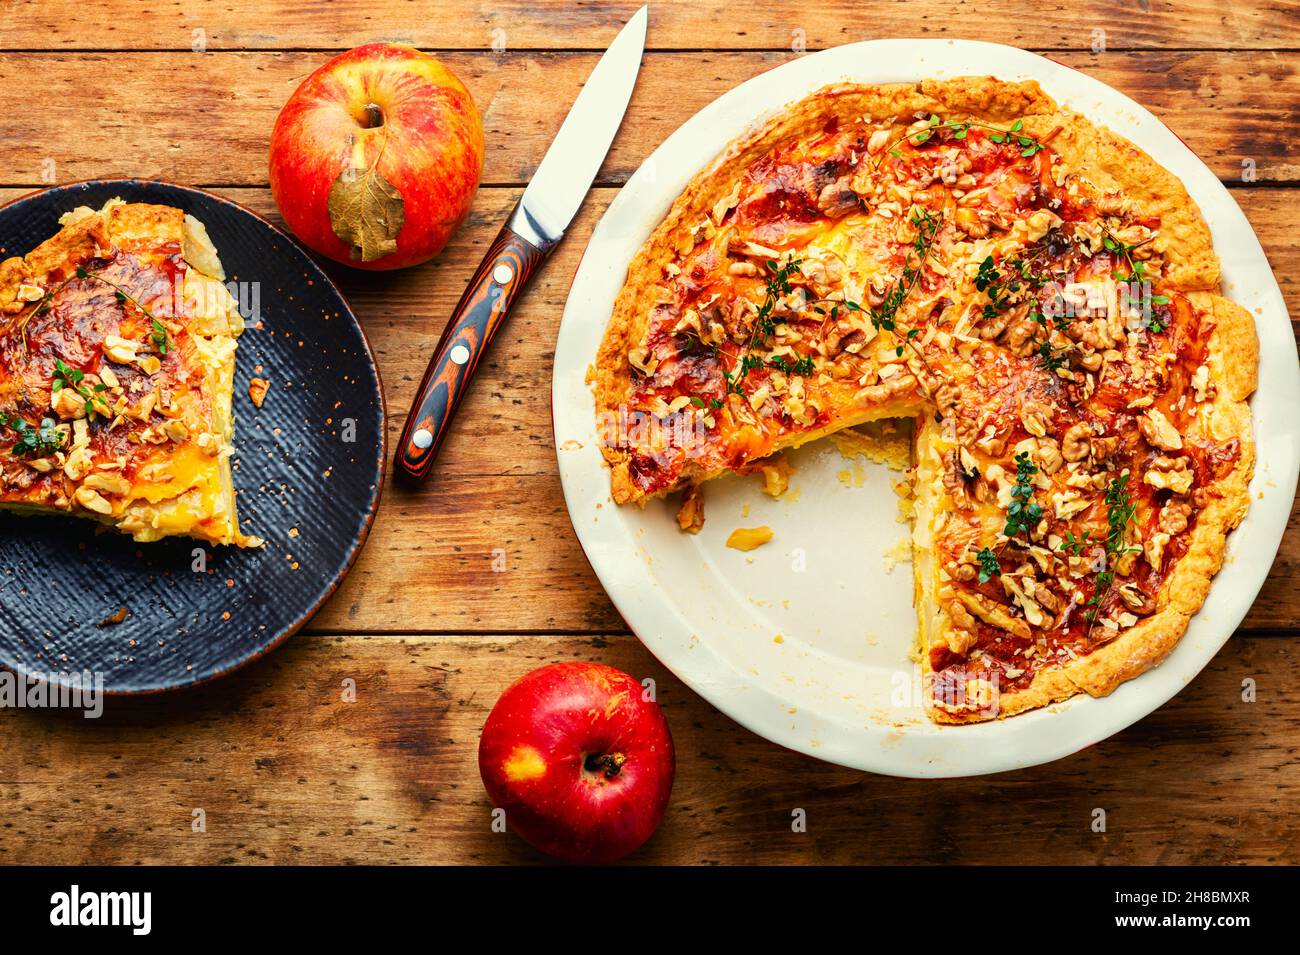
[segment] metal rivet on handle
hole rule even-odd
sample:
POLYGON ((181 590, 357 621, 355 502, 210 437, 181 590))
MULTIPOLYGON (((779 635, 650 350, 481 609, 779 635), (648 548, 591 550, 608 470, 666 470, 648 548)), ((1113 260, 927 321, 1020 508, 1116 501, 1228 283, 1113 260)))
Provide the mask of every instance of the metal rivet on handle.
POLYGON ((494 268, 493 277, 498 284, 503 285, 511 281, 514 276, 513 270, 509 264, 505 263, 500 263, 494 268))
POLYGON ((412 436, 412 440, 415 446, 422 450, 430 447, 433 439, 431 432, 424 428, 420 428, 415 431, 412 436))
POLYGON ((465 345, 457 344, 450 350, 450 358, 452 362, 458 365, 465 365, 469 359, 470 355, 469 349, 465 345))

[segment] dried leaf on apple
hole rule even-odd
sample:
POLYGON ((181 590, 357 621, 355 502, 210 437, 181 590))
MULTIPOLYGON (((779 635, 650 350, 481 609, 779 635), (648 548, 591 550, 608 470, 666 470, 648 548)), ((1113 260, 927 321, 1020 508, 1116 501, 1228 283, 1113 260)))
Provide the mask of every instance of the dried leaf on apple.
POLYGON ((359 169, 352 167, 342 171, 332 185, 328 199, 328 213, 333 231, 341 240, 352 245, 352 257, 368 263, 396 251, 396 238, 404 223, 404 205, 401 192, 376 169, 359 169))

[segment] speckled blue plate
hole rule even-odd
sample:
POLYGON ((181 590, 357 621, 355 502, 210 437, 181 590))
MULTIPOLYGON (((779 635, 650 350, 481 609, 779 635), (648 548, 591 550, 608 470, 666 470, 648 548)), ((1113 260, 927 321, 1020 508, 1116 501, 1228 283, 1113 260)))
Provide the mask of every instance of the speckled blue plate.
POLYGON ((139 180, 100 180, 63 185, 19 199, 0 209, 0 258, 24 254, 59 230, 58 217, 80 204, 97 208, 111 198, 176 206, 204 221, 246 317, 247 329, 239 340, 234 397, 235 427, 233 469, 242 529, 268 541, 260 550, 214 547, 184 538, 141 544, 82 519, 0 515, 0 665, 29 674, 102 673, 106 691, 136 694, 183 687, 227 673, 278 645, 300 628, 334 591, 361 550, 377 508, 386 461, 382 388, 373 355, 355 316, 330 279, 301 247, 274 226, 229 200, 189 187, 139 180), (269 379, 271 392, 260 410, 248 398, 250 377, 269 379), (126 618, 112 622, 124 606, 126 618))

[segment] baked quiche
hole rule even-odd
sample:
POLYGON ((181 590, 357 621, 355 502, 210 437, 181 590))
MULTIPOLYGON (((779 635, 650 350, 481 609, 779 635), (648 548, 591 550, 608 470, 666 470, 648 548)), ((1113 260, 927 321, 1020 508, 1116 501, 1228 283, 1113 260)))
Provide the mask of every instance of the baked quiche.
POLYGON ((22 513, 60 513, 96 519, 143 542, 176 535, 241 546, 261 543, 240 530, 231 475, 232 398, 236 340, 244 324, 204 225, 178 208, 111 200, 99 212, 83 206, 62 217, 60 231, 25 256, 0 261, 0 507, 22 513))
POLYGON ((1255 388, 1258 350, 1253 317, 1219 294, 1220 273, 1207 226, 1179 180, 1126 140, 1059 106, 1034 83, 965 78, 894 86, 839 85, 817 92, 734 144, 692 181, 633 260, 593 369, 598 420, 615 502, 625 504, 684 489, 683 527, 696 529, 702 514, 697 485, 719 474, 770 467, 778 452, 880 418, 914 418, 913 477, 905 491, 912 527, 920 661, 929 717, 948 724, 1004 717, 1083 693, 1102 695, 1160 662, 1180 639, 1222 562, 1226 535, 1246 514, 1254 451, 1248 398, 1255 388))

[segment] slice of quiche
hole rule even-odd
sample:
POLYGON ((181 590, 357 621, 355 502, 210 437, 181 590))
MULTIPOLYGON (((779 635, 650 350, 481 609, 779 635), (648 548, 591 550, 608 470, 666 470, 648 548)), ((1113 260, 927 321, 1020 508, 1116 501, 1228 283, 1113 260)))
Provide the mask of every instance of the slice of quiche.
POLYGON ((83 206, 61 217, 62 229, 27 255, 0 261, 0 507, 21 513, 62 513, 96 519, 143 542, 186 535, 215 543, 254 546, 262 542, 240 531, 230 464, 233 425, 231 408, 237 336, 244 330, 236 302, 225 285, 219 257, 201 223, 178 208, 111 200, 99 212, 83 206))

